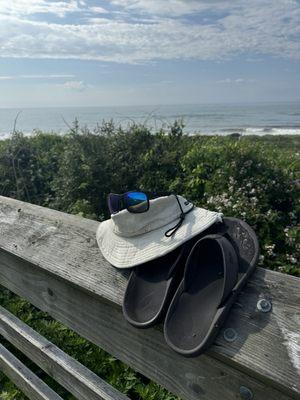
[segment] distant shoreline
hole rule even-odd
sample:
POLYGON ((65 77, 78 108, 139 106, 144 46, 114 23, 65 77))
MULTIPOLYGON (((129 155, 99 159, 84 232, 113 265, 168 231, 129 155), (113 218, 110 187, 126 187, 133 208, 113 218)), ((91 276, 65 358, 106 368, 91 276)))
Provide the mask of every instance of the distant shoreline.
MULTIPOLYGON (((195 132, 193 133, 184 132, 185 135, 190 136, 196 136, 207 137, 207 138, 216 136, 217 137, 230 137, 238 139, 246 138, 253 139, 257 138, 262 140, 267 139, 268 142, 274 142, 281 139, 295 140, 300 143, 300 133, 288 134, 272 134, 268 133, 260 134, 245 134, 241 133, 236 130, 235 132, 223 134, 217 134, 219 133, 211 134, 195 132)), ((33 137, 38 134, 41 135, 45 135, 62 136, 67 135, 71 132, 58 132, 50 131, 50 132, 38 130, 33 132, 28 133, 17 130, 20 133, 29 138, 33 137)), ((13 134, 14 133, 10 133, 2 137, 0 134, 0 142, 11 139, 13 134)), ((99 135, 96 133, 91 131, 90 133, 94 133, 95 135, 99 135)), ((79 134, 83 134, 81 131, 79 134)), ((152 133, 155 134, 155 132, 152 133)))
POLYGON ((20 109, 0 109, 0 137, 6 136, 12 131, 16 119, 16 128, 26 134, 31 134, 34 129, 46 132, 56 132, 60 134, 65 134, 76 119, 80 125, 92 131, 104 122, 114 121, 115 126, 120 126, 125 129, 132 123, 145 125, 155 131, 162 129, 167 130, 176 120, 184 123, 184 132, 191 134, 218 135, 237 133, 244 135, 257 135, 261 136, 266 134, 277 135, 294 135, 300 134, 300 103, 258 103, 256 104, 211 104, 148 106, 98 107, 68 107, 20 109))

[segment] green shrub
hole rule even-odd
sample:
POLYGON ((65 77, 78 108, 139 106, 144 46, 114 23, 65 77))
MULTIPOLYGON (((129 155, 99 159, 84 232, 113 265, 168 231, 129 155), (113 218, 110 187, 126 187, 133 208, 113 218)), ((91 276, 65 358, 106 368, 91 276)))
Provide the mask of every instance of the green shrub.
POLYGON ((228 216, 234 216, 246 220, 255 230, 259 238, 264 266, 275 269, 279 268, 300 273, 296 265, 299 249, 296 237, 299 233, 299 192, 295 184, 298 172, 296 168, 299 162, 298 157, 292 151, 284 152, 281 149, 268 144, 245 140, 234 141, 230 138, 223 139, 213 138, 203 143, 196 144, 182 159, 182 167, 185 178, 185 195, 197 204, 201 205, 205 208, 217 210, 228 216))

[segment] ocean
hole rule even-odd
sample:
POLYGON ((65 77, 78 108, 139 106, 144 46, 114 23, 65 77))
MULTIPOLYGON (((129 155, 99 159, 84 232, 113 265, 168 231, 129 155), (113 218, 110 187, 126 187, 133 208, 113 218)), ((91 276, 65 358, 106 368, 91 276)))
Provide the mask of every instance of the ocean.
POLYGON ((222 134, 239 133, 245 135, 254 134, 258 135, 271 134, 300 134, 300 103, 262 103, 258 104, 209 104, 187 105, 135 106, 111 107, 81 107, 47 108, 0 109, 0 138, 5 138, 12 132, 15 118, 18 114, 16 129, 29 135, 36 130, 63 133, 67 132, 73 121, 77 118, 80 125, 93 129, 104 121, 114 120, 116 124, 125 127, 134 122, 143 123, 155 130, 169 126, 177 119, 182 119, 185 125, 185 131, 189 133, 216 134, 222 134))

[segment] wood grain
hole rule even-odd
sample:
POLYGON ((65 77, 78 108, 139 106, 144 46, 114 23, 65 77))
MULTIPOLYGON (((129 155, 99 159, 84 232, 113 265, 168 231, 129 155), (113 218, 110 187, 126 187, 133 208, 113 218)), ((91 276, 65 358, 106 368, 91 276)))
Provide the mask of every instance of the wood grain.
POLYGON ((299 381, 299 303, 300 284, 298 278, 261 269, 257 270, 240 296, 215 344, 206 355, 193 359, 186 359, 175 354, 165 345, 160 328, 141 331, 134 329, 124 321, 120 309, 128 274, 111 267, 102 257, 95 240, 97 222, 75 217, 59 212, 1 197, 0 202, 0 283, 26 298, 36 305, 81 334, 135 368, 186 399, 197 399, 202 392, 204 398, 217 399, 221 397, 225 399, 235 398, 242 383, 254 385, 257 398, 281 398, 285 395, 299 399, 300 388, 299 381), (260 313, 255 306, 260 298, 268 298, 272 303, 272 312, 260 313), (234 328, 238 336, 234 342, 228 344, 223 337, 224 328, 234 328), (269 390, 269 397, 263 397, 263 393, 269 390), (218 385, 210 382, 223 382, 218 385))
POLYGON ((79 400, 128 400, 128 397, 119 392, 77 361, 65 353, 56 346, 40 335, 9 312, 0 306, 0 334, 22 352, 71 393, 79 400))
POLYGON ((231 400, 239 397, 239 391, 241 386, 249 387, 255 396, 255 400, 285 400, 291 397, 265 383, 251 377, 247 374, 207 355, 203 355, 196 358, 185 358, 175 353, 167 346, 159 329, 138 330, 128 324, 124 319, 119 307, 112 307, 110 303, 103 303, 100 298, 80 289, 64 280, 49 274, 45 271, 12 255, 0 253, 1 268, 0 279, 4 286, 28 300, 81 335, 123 361, 132 367, 186 400, 196 400, 200 398, 211 400, 231 400))
POLYGON ((24 394, 25 394, 32 400, 61 400, 63 399, 50 388, 30 370, 23 364, 12 354, 2 345, 0 343, 0 369, 14 382, 16 386, 20 388, 24 394))

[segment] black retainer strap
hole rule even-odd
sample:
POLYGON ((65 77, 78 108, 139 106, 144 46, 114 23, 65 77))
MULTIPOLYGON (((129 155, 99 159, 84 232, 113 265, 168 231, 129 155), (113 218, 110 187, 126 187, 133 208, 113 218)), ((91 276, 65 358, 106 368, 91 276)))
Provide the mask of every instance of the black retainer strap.
POLYGON ((176 197, 177 201, 181 210, 181 215, 180 215, 178 223, 173 227, 166 231, 165 234, 166 237, 170 237, 176 233, 176 232, 181 226, 185 218, 186 214, 187 214, 193 210, 194 206, 194 205, 186 212, 184 212, 181 205, 179 200, 177 196, 176 197))

